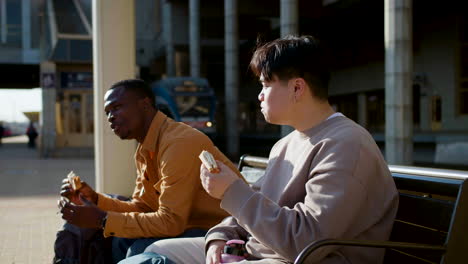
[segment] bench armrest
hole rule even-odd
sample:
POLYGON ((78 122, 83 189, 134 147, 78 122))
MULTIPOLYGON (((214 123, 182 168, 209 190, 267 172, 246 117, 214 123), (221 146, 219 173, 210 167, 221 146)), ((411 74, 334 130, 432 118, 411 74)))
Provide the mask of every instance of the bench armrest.
POLYGON ((377 241, 355 240, 349 240, 327 239, 322 240, 314 241, 301 251, 294 263, 297 264, 305 263, 305 261, 310 254, 317 249, 324 246, 334 245, 347 246, 367 247, 380 248, 387 248, 410 249, 417 249, 424 250, 437 251, 442 254, 446 251, 446 247, 441 245, 433 245, 413 243, 400 242, 384 241, 377 241))

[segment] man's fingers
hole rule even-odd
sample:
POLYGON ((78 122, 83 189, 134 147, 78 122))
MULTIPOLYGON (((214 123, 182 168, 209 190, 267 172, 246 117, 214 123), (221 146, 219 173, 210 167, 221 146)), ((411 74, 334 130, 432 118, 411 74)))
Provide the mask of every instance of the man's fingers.
POLYGON ((200 170, 201 175, 209 171, 208 170, 204 165, 205 164, 201 163, 200 170))
POLYGON ((71 187, 70 183, 66 182, 68 183, 64 183, 61 185, 61 189, 70 189, 71 187))
POLYGON ((78 207, 78 206, 73 204, 70 202, 65 202, 62 207, 66 209, 67 210, 76 211, 78 207))
POLYGON ((74 191, 71 187, 69 183, 67 182, 68 183, 64 183, 61 187, 60 195, 63 196, 67 196, 71 195, 74 191))
POLYGON ((220 255, 218 254, 214 254, 212 262, 214 264, 219 264, 220 262, 220 255))
POLYGON ((63 189, 60 193, 60 195, 63 197, 67 197, 69 196, 74 192, 70 189, 63 189))
POLYGON ((208 259, 208 264, 219 264, 220 262, 220 255, 216 253, 212 253, 210 257, 208 259))
POLYGON ((79 198, 84 205, 93 206, 94 206, 94 204, 85 198, 86 197, 81 194, 79 194, 79 198))
POLYGON ((66 197, 61 197, 58 201, 58 205, 60 209, 64 207, 66 204, 70 202, 66 197))
POLYGON ((75 211, 69 208, 63 207, 60 212, 61 212, 62 216, 62 220, 63 219, 72 224, 73 224, 74 220, 73 222, 74 217, 73 216, 75 212, 75 211))
POLYGON ((65 221, 70 221, 72 218, 72 213, 69 211, 61 211, 62 215, 62 219, 67 220, 65 221))

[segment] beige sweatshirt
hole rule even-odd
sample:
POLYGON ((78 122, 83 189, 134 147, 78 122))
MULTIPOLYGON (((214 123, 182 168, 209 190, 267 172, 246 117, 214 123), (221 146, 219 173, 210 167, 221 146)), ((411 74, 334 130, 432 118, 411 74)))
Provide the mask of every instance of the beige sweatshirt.
MULTIPOLYGON (((222 200, 221 207, 232 215, 210 230, 205 238, 207 243, 213 240, 243 239, 247 241, 246 247, 253 259, 272 258, 292 263, 299 253, 312 241, 328 238, 345 239, 388 240, 398 205, 398 193, 387 165, 372 137, 367 131, 346 117, 340 116, 327 120, 304 132, 295 131, 276 143, 271 151, 265 176, 258 181, 262 188, 257 193, 240 179, 229 187, 222 200)), ((308 263, 382 263, 384 251, 379 249, 328 246, 316 251, 310 258, 308 263)))

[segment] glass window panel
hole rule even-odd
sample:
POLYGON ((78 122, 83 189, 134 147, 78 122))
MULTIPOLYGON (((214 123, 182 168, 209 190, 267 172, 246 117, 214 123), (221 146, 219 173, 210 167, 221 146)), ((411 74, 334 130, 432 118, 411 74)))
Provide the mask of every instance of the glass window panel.
POLYGON ((54 0, 54 8, 58 30, 59 33, 76 34, 87 34, 86 29, 82 23, 81 19, 72 1, 54 0))
POLYGON ((465 91, 460 93, 460 114, 468 114, 468 91, 465 91))
POLYGON ((10 24, 17 25, 21 26, 21 17, 22 19, 21 12, 21 1, 15 0, 8 0, 6 1, 7 19, 7 24, 10 24))

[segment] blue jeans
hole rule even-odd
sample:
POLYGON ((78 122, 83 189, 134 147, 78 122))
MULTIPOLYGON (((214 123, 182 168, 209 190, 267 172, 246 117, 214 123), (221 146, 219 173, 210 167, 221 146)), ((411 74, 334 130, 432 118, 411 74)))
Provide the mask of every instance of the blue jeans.
MULTIPOLYGON (((117 263, 122 260, 129 257, 139 254, 143 253, 146 248, 151 244, 157 241, 166 238, 149 238, 131 239, 127 238, 113 237, 112 242, 112 258, 114 263, 117 263)), ((207 230, 196 229, 192 229, 186 231, 178 237, 198 237, 205 236, 207 230)), ((167 258, 161 258, 161 260, 156 259, 154 263, 149 260, 151 262, 132 262, 137 263, 160 264, 166 263, 168 264, 173 262, 167 262, 167 258)))
POLYGON ((139 254, 125 259, 119 262, 119 264, 175 264, 175 263, 166 257, 153 252, 144 252, 146 253, 139 254))

